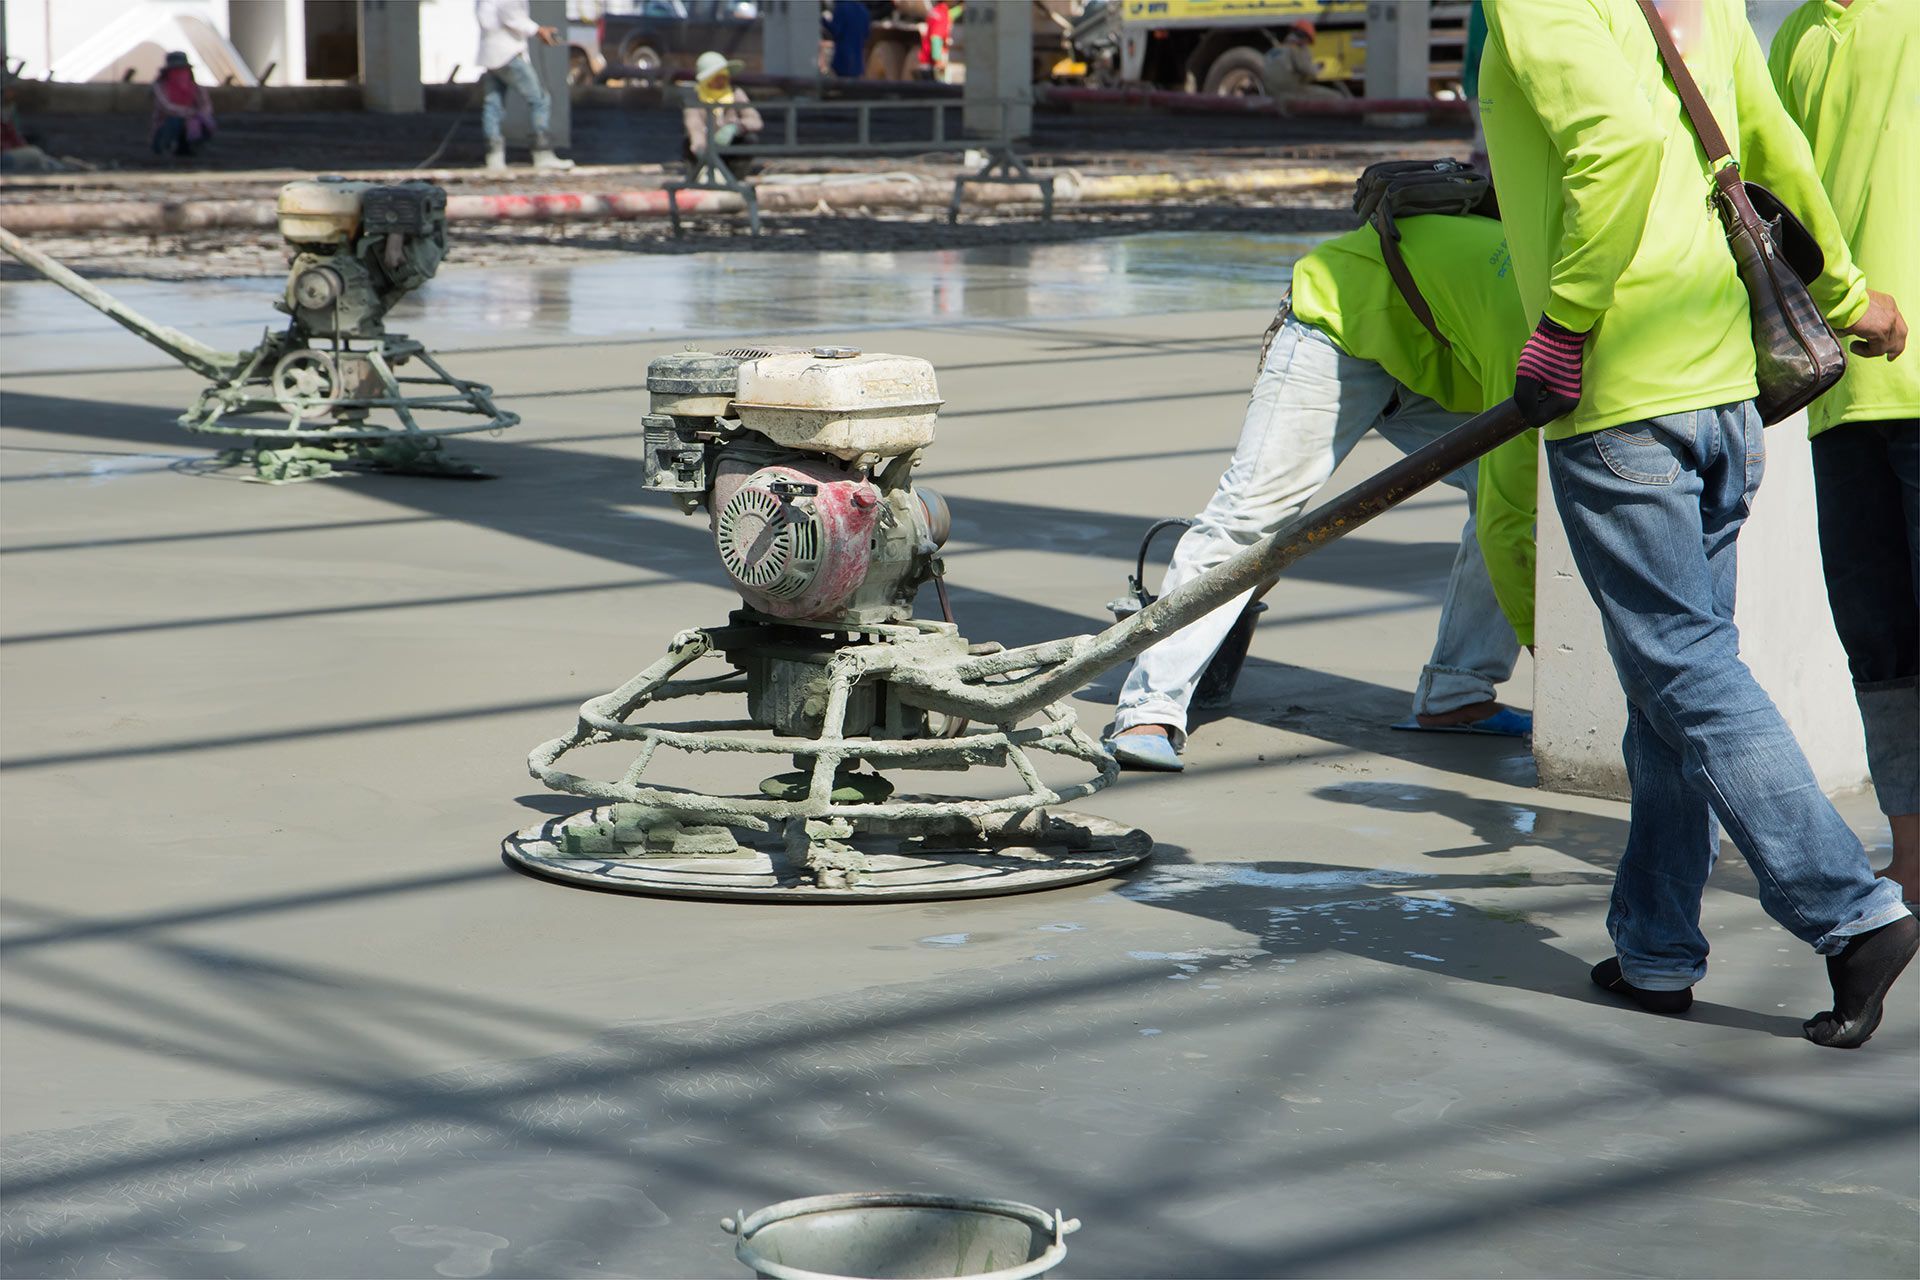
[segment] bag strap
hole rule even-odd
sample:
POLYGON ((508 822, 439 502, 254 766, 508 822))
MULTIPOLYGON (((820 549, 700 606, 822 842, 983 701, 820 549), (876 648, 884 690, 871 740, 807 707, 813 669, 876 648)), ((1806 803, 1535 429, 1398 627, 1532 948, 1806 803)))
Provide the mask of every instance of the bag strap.
POLYGON ((1451 344, 1438 328, 1430 307, 1418 287, 1399 248, 1399 232, 1383 202, 1371 219, 1380 239, 1384 264, 1391 278, 1416 318, 1444 349, 1451 350, 1451 344))

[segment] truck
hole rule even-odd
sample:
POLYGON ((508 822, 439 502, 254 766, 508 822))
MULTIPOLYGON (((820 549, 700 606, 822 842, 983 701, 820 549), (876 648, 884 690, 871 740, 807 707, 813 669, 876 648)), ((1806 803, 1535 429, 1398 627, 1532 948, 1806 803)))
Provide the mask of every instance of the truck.
MULTIPOLYGON (((1089 82, 1100 85, 1144 84, 1156 88, 1225 95, 1256 96, 1265 93, 1263 71, 1266 52, 1277 46, 1293 23, 1311 21, 1317 32, 1313 49, 1321 81, 1361 93, 1364 79, 1367 3, 1363 0, 1089 0, 1071 35, 1076 56, 1087 64, 1089 82)), ((1435 92, 1458 85, 1469 5, 1465 0, 1431 0, 1430 83, 1435 92)))

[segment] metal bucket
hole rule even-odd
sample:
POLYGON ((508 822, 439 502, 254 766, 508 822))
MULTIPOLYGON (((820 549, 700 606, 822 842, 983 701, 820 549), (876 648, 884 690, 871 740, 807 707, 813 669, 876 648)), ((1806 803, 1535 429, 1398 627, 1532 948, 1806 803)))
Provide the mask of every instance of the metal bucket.
MULTIPOLYGON (((1208 710, 1228 708, 1248 654, 1259 615, 1268 609, 1257 597, 1248 602, 1208 663, 1197 683, 1191 704, 1197 709, 1208 710)), ((1145 564, 1156 535, 1166 529, 1191 527, 1196 521, 1188 518, 1162 519, 1150 526, 1140 545, 1135 572, 1128 580, 1128 591, 1106 605, 1118 622, 1124 621, 1158 598, 1145 589, 1145 564)))
POLYGON ((1078 1229, 1081 1223, 1019 1202, 906 1193, 853 1193, 790 1200, 722 1221, 723 1230, 738 1237, 735 1256, 764 1280, 920 1280, 924 1278, 968 1277, 972 1280, 1022 1280, 1043 1276, 1062 1261, 1066 1253, 1065 1235, 1078 1229))

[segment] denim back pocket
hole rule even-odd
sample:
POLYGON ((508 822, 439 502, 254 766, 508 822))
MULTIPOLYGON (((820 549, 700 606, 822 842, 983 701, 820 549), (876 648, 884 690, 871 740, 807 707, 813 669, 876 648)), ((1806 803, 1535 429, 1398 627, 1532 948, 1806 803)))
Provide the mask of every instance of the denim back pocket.
POLYGON ((1596 433, 1593 438, 1596 451, 1609 470, 1623 480, 1646 485, 1664 486, 1672 483, 1681 470, 1681 464, 1670 441, 1664 432, 1642 426, 1635 429, 1609 428, 1596 433))

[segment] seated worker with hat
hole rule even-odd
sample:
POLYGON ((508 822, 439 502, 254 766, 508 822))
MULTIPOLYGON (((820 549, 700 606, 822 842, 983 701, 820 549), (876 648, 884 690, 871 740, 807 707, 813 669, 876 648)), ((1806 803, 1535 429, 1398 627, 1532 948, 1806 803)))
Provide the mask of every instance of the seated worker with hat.
POLYGON ((155 155, 190 157, 196 147, 211 138, 216 129, 209 91, 197 83, 188 55, 180 50, 166 53, 164 66, 153 86, 153 97, 151 145, 155 155))
POLYGON ((717 51, 702 52, 695 64, 694 99, 682 112, 685 132, 684 157, 695 172, 706 163, 709 121, 713 122, 712 150, 736 177, 747 177, 758 165, 749 157, 728 155, 730 148, 753 143, 764 126, 760 113, 750 105, 746 91, 733 85, 730 76, 743 65, 737 61, 730 61, 717 51))
MULTIPOLYGON (((1405 453, 1426 445, 1511 394, 1513 362, 1528 335, 1500 223, 1484 216, 1431 214, 1399 219, 1401 256, 1446 345, 1417 315, 1388 270, 1379 233, 1370 225, 1329 240, 1295 263, 1291 291, 1269 331, 1236 452, 1207 507, 1178 543, 1161 592, 1169 592, 1271 534, 1299 514, 1366 432, 1375 429, 1405 453)), ((1497 703, 1493 689, 1511 676, 1519 643, 1499 607, 1475 530, 1476 467, 1469 464, 1446 481, 1467 494, 1470 515, 1449 577, 1436 643, 1414 695, 1414 717, 1396 728, 1522 736, 1531 731, 1531 717, 1497 703)), ((1139 657, 1125 680, 1107 747, 1124 768, 1181 771, 1189 702, 1207 666, 1252 596, 1251 591, 1158 642, 1139 657)))

